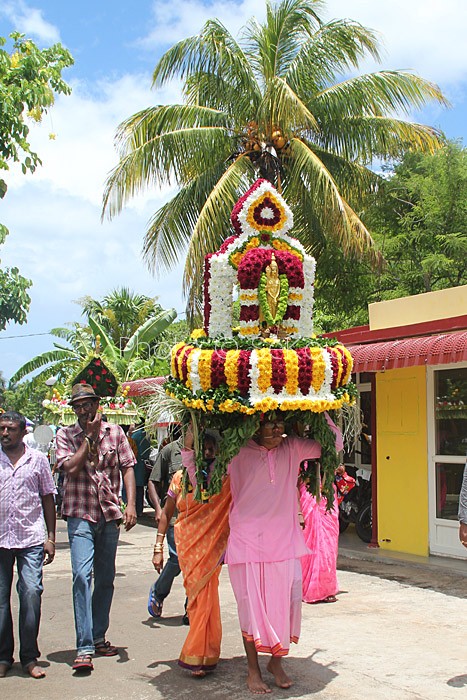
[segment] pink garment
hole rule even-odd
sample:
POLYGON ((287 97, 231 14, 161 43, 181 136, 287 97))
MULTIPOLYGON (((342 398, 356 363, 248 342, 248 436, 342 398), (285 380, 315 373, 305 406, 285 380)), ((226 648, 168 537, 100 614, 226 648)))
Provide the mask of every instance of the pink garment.
POLYGON ((26 445, 24 455, 13 466, 5 452, 0 448, 0 548, 11 549, 23 549, 44 544, 45 531, 42 501, 41 497, 56 493, 55 486, 47 457, 41 452, 26 445))
POLYGON ((327 499, 322 497, 318 504, 313 495, 307 491, 305 486, 300 484, 300 503, 305 522, 304 534, 306 543, 312 554, 301 559, 303 581, 302 582, 302 591, 303 601, 309 603, 320 601, 331 595, 335 595, 339 590, 336 571, 338 549, 339 523, 337 497, 335 493, 334 506, 332 510, 326 511, 327 499))
POLYGON ((316 441, 290 437, 285 439, 276 449, 268 450, 251 439, 231 461, 228 469, 231 479, 232 502, 229 516, 230 533, 225 560, 229 565, 250 562, 275 562, 299 558, 308 553, 298 519, 297 481, 299 464, 304 460, 320 457, 321 447, 316 441))
POLYGON ((300 635, 301 619, 301 568, 299 559, 289 560, 277 562, 249 563, 228 565, 229 575, 236 599, 242 636, 248 641, 254 642, 257 651, 284 657, 288 652, 291 641, 297 643, 300 635))

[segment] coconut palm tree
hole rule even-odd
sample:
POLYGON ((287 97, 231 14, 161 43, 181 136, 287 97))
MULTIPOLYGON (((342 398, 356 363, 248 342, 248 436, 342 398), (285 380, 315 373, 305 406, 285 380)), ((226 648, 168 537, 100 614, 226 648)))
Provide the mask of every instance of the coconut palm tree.
POLYGON ((377 258, 372 238, 357 213, 362 196, 378 186, 378 177, 369 167, 374 159, 395 159, 408 149, 431 152, 440 146, 441 136, 434 128, 406 121, 403 117, 432 100, 446 104, 439 87, 410 72, 385 70, 363 75, 353 75, 366 55, 380 59, 376 33, 351 20, 334 20, 324 24, 318 14, 322 7, 320 0, 282 0, 276 4, 266 0, 266 20, 262 25, 253 19, 245 27, 238 42, 218 20, 209 20, 198 35, 182 40, 164 54, 155 68, 152 85, 157 88, 174 79, 182 80, 184 103, 154 106, 134 114, 119 126, 116 139, 120 160, 106 182, 103 210, 111 217, 119 213, 127 201, 146 187, 176 185, 179 191, 155 213, 148 225, 143 252, 150 267, 169 268, 178 262, 180 252, 188 248, 184 277, 184 290, 188 297, 188 314, 191 319, 200 305, 203 255, 214 250, 229 233, 226 226, 234 204, 258 176, 266 177, 282 191, 295 216, 294 235, 317 256, 329 240, 345 251, 369 252, 377 258))
POLYGON ((89 296, 84 297, 77 301, 83 309, 83 315, 96 320, 104 327, 115 345, 123 349, 131 336, 148 318, 154 316, 163 311, 156 298, 136 293, 125 287, 121 287, 113 290, 103 297, 102 301, 96 300, 89 296))

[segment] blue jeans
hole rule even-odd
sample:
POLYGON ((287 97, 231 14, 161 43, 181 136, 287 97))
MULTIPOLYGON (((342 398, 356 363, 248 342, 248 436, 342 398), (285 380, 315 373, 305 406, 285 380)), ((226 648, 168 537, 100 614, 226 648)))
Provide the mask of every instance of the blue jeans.
POLYGON ((41 611, 41 598, 43 590, 42 575, 44 552, 43 544, 23 549, 10 549, 0 548, 0 662, 11 666, 14 660, 13 655, 14 648, 13 625, 10 600, 15 559, 18 573, 17 589, 19 600, 19 620, 20 660, 23 667, 35 661, 40 655, 37 643, 41 611))
POLYGON ((78 655, 94 653, 96 643, 104 641, 109 624, 110 611, 114 589, 116 551, 119 537, 119 527, 116 521, 106 522, 103 517, 97 524, 80 518, 68 517, 67 523, 73 578, 73 598, 77 651, 78 655), (94 586, 92 589, 92 576, 94 572, 94 586))
POLYGON ((179 565, 175 542, 174 529, 174 525, 169 525, 166 535, 169 554, 169 557, 159 577, 153 586, 154 598, 161 604, 169 594, 175 577, 179 575, 181 570, 179 565))

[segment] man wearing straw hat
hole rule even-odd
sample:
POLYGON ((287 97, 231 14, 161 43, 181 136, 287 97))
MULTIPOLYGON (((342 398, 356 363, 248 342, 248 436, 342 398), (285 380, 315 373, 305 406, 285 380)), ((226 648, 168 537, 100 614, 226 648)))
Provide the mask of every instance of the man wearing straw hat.
POLYGON ((118 654, 118 648, 106 641, 106 637, 114 588, 116 551, 119 537, 119 525, 122 521, 126 531, 136 524, 134 454, 121 427, 103 422, 98 411, 99 397, 88 383, 73 385, 70 403, 77 416, 77 421, 74 425, 60 429, 57 434, 57 465, 65 473, 62 516, 67 522, 73 577, 73 598, 77 647, 77 656, 73 665, 75 671, 89 671, 93 670, 92 655, 111 656, 118 654), (121 475, 125 486, 128 502, 123 514, 119 502, 121 475), (92 572, 94 576, 94 587, 92 590, 92 572))

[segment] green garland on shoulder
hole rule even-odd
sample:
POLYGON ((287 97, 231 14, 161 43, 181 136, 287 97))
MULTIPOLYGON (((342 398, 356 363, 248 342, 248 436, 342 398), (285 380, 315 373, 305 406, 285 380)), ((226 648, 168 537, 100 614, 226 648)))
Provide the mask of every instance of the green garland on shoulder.
POLYGON ((223 480, 230 462, 259 429, 259 415, 243 416, 231 414, 228 418, 228 425, 224 425, 226 420, 216 421, 214 416, 200 428, 200 435, 204 435, 204 429, 218 430, 220 434, 217 455, 212 467, 209 484, 207 482, 207 466, 204 456, 204 448, 203 439, 200 440, 200 445, 195 459, 197 484, 194 496, 197 501, 206 501, 212 496, 220 492, 223 480))
MULTIPOLYGON (((303 412, 295 412, 289 415, 288 421, 295 421, 310 426, 311 437, 321 444, 321 454, 320 463, 322 475, 321 493, 327 500, 327 510, 332 510, 334 503, 334 490, 333 486, 335 477, 335 471, 339 463, 339 459, 335 443, 336 437, 334 432, 329 425, 327 421, 324 413, 316 413, 309 411, 303 412)), ((303 462, 300 466, 300 477, 306 485, 308 491, 316 497, 319 493, 320 485, 316 477, 316 470, 314 462, 308 468, 303 462)))

